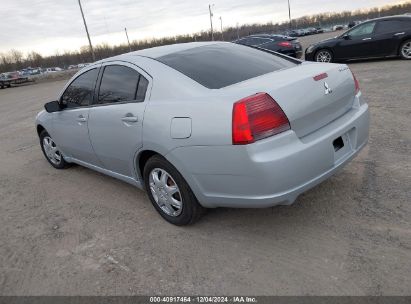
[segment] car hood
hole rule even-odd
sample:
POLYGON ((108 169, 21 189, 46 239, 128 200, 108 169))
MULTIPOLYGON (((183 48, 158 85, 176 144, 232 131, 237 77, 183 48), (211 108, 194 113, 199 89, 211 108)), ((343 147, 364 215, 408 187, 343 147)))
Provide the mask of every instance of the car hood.
POLYGON ((337 41, 338 37, 332 37, 334 38, 329 38, 316 43, 311 45, 311 46, 315 46, 315 47, 332 43, 336 41, 337 41))

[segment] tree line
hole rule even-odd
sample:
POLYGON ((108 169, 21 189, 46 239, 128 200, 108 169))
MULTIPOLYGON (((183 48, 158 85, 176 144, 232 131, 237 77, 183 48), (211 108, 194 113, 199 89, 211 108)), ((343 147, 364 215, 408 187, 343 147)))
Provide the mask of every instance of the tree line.
MULTIPOLYGON (((92 61, 92 57, 88 46, 83 46, 79 50, 73 51, 67 51, 61 54, 57 53, 51 56, 44 56, 34 51, 24 54, 20 50, 13 49, 6 53, 0 53, 0 72, 13 71, 20 70, 27 67, 60 67, 67 68, 68 66, 92 61)), ((324 13, 300 17, 291 21, 291 28, 324 27, 329 27, 338 24, 346 24, 351 21, 364 20, 393 15, 397 15, 407 13, 411 13, 411 2, 406 3, 386 6, 381 8, 373 8, 365 10, 345 11, 338 13, 324 13)), ((215 40, 221 40, 232 41, 244 36, 261 33, 280 33, 290 29, 290 22, 274 23, 270 22, 265 24, 247 24, 236 27, 225 28, 222 34, 220 31, 214 32, 214 36, 215 40)), ((132 51, 164 45, 197 41, 211 41, 211 31, 203 31, 195 34, 180 35, 173 37, 158 38, 141 40, 131 42, 131 47, 132 51)), ((114 46, 105 43, 94 46, 96 59, 101 59, 129 52, 129 45, 123 44, 114 46)))

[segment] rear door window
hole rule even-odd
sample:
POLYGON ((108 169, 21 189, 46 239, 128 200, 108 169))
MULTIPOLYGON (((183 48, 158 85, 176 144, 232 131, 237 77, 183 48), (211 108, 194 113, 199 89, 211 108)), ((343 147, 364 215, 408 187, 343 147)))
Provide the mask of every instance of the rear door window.
POLYGON ((376 34, 383 34, 394 33, 402 31, 407 28, 405 21, 399 20, 386 20, 378 22, 378 23, 376 31, 376 34))
POLYGON ((138 102, 143 102, 145 99, 148 86, 149 82, 148 81, 144 76, 140 75, 140 77, 137 91, 136 100, 138 102))
POLYGON ((155 59, 189 77, 200 84, 210 89, 219 89, 240 82, 279 70, 296 66, 296 62, 281 57, 276 55, 252 48, 235 44, 222 43, 198 47, 170 54, 155 59))
POLYGON ((125 66, 115 65, 105 66, 101 81, 97 103, 99 104, 116 103, 120 102, 137 101, 139 102, 144 101, 145 93, 147 89, 148 81, 134 69, 125 66))

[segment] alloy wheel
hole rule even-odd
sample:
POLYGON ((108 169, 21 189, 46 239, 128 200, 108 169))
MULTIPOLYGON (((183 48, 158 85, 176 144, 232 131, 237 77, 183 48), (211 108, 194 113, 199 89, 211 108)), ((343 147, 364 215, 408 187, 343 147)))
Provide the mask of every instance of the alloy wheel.
POLYGON ((155 168, 150 172, 149 177, 149 185, 151 193, 156 203, 167 215, 175 217, 179 216, 182 212, 183 206, 182 198, 179 187, 170 174, 163 169, 155 168))
POLYGON ((406 43, 402 46, 402 47, 401 51, 403 56, 408 59, 411 59, 411 41, 410 41, 406 43))
POLYGON ((316 61, 319 62, 330 63, 332 59, 332 56, 330 52, 325 50, 318 52, 316 56, 316 61))
POLYGON ((61 163, 62 157, 62 156, 56 145, 50 136, 45 136, 43 139, 43 148, 47 157, 53 164, 58 165, 61 163))

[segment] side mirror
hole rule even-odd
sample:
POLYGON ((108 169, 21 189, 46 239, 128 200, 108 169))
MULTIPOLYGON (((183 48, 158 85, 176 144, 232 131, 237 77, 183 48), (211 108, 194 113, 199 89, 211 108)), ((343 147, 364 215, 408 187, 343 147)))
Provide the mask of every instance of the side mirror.
POLYGON ((44 107, 45 107, 46 111, 49 113, 57 112, 61 110, 62 108, 58 101, 53 101, 46 103, 44 107))
POLYGON ((350 40, 351 39, 349 34, 345 34, 341 37, 346 40, 350 40))

